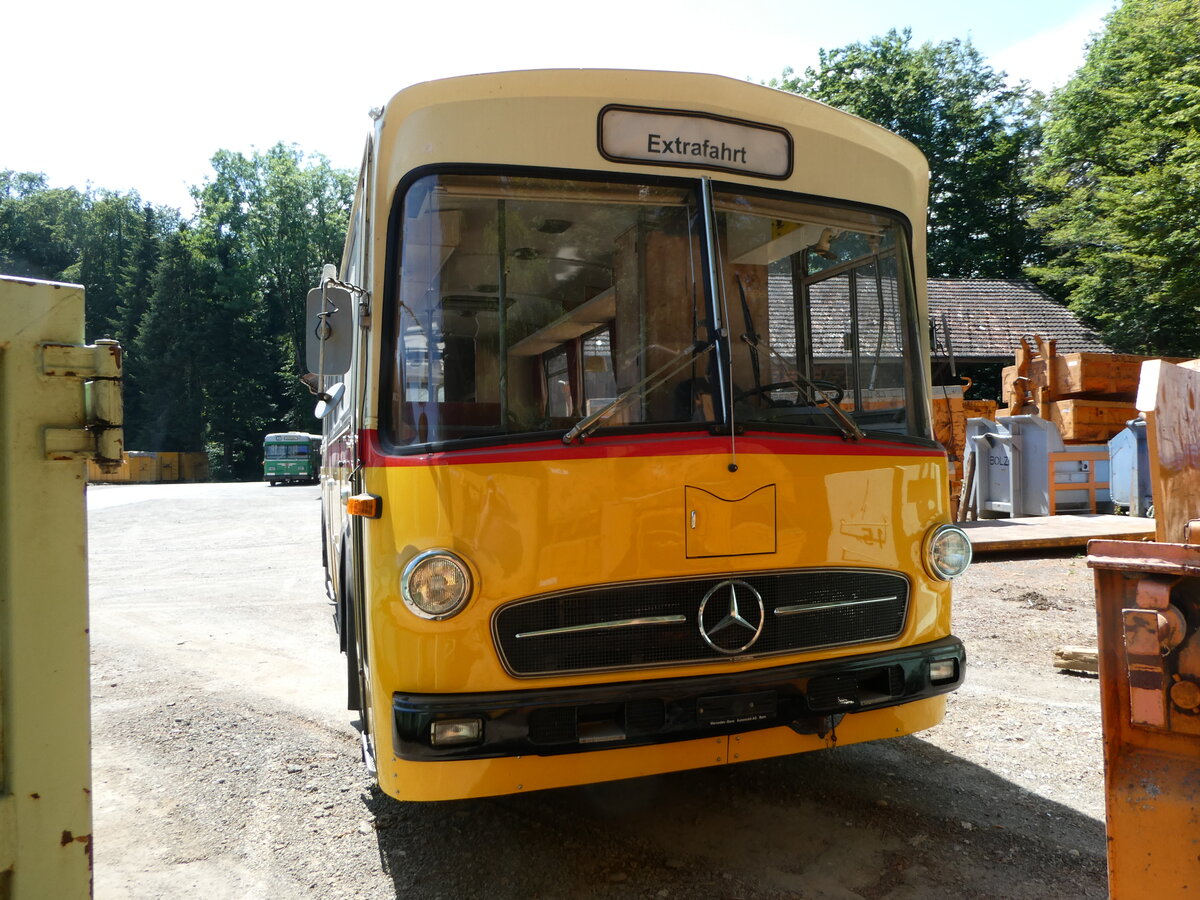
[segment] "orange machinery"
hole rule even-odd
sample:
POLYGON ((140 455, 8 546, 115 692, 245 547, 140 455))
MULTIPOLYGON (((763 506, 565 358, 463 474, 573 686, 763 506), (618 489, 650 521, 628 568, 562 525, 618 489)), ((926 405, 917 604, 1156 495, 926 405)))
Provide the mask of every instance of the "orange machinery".
POLYGON ((1144 363, 1137 405, 1147 420, 1156 521, 1156 542, 1093 541, 1089 546, 1089 566, 1095 570, 1101 700, 1104 734, 1109 886, 1112 900, 1185 898, 1200 895, 1200 402, 1200 364, 1144 363))

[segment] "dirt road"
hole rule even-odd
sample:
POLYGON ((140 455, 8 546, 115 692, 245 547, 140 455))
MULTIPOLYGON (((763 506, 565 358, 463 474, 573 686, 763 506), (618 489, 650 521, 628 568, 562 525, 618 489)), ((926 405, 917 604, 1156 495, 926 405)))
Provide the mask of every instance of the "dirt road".
POLYGON ((1091 576, 1081 556, 979 562, 959 583, 954 630, 969 646, 968 683, 952 698, 946 723, 919 736, 789 758, 606 785, 462 803, 398 804, 372 788, 360 766, 352 715, 344 711, 344 672, 322 586, 316 488, 235 484, 89 487, 96 896, 100 898, 363 898, 556 897, 1053 898, 1105 897, 1101 731, 1096 680, 1054 672, 1052 648, 1095 640, 1091 576))

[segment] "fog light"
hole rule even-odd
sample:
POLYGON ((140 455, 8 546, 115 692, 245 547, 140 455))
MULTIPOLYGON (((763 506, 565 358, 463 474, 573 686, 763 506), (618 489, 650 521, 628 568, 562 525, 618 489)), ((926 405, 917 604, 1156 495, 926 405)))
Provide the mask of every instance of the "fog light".
POLYGON ((929 678, 932 683, 936 683, 952 681, 956 678, 957 664, 955 660, 952 659, 948 660, 938 660, 929 662, 929 678))
POLYGON ((441 746, 477 743, 481 740, 483 731, 483 723, 481 718, 439 720, 431 723, 430 730, 430 741, 433 746, 441 746))

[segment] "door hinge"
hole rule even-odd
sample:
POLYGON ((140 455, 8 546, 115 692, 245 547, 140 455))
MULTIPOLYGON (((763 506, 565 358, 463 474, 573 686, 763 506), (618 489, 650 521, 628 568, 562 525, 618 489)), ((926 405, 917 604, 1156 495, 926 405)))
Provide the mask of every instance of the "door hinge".
POLYGON ((359 316, 361 328, 369 329, 372 323, 371 314, 372 314, 370 293, 363 291, 359 300, 359 316))
POLYGON ((45 427, 44 434, 46 459, 56 460, 93 459, 105 472, 121 465, 123 446, 123 406, 121 388, 123 363, 121 346, 116 340, 99 340, 93 345, 85 346, 51 343, 42 343, 42 374, 49 377, 58 377, 78 380, 82 386, 82 410, 78 424, 45 427))

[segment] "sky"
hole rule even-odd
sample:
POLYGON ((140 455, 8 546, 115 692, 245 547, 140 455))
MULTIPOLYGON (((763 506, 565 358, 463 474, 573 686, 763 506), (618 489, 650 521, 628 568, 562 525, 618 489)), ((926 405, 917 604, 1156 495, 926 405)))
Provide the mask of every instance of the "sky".
POLYGON ((1064 84, 1082 61, 1089 37, 1100 30, 1116 0, 917 0, 853 0, 614 0, 590 5, 564 0, 390 0, 288 0, 47 0, 14 5, 3 14, 5 41, 0 56, 0 169, 43 172, 52 186, 137 191, 145 201, 193 211, 188 189, 211 176, 210 158, 219 148, 249 153, 283 141, 326 156, 338 167, 357 169, 369 123, 367 112, 407 85, 446 76, 525 68, 639 68, 709 72, 763 83, 789 66, 799 72, 817 63, 820 48, 832 49, 908 26, 915 43, 969 38, 993 68, 1045 91, 1064 84))

